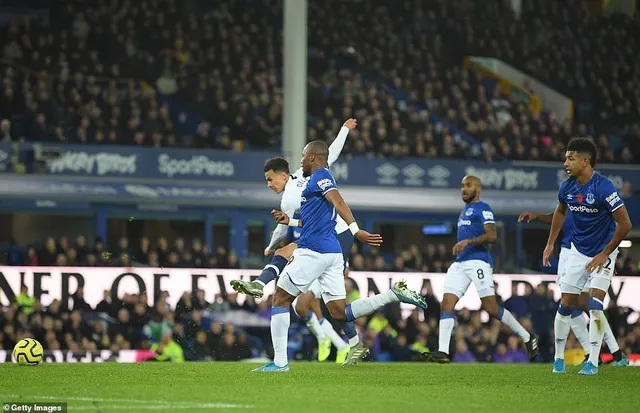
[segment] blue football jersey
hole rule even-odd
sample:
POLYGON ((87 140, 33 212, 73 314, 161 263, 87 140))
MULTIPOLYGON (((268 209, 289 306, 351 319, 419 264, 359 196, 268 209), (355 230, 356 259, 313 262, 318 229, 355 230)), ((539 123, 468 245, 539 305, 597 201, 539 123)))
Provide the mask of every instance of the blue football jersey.
POLYGON ((590 180, 584 185, 579 184, 575 178, 570 178, 560 186, 558 197, 559 202, 566 204, 572 214, 573 222, 573 228, 571 232, 571 242, 579 252, 589 257, 593 257, 602 251, 611 240, 616 228, 616 224, 612 214, 616 210, 624 205, 624 203, 613 184, 610 180, 595 172, 590 180))
POLYGON ((567 212, 564 223, 562 228, 563 236, 561 243, 561 248, 565 248, 570 249, 571 247, 571 238, 573 227, 573 219, 571 211, 567 209, 567 212))
POLYGON ((320 168, 313 172, 305 188, 302 193, 300 214, 304 229, 298 243, 298 248, 304 248, 321 253, 342 253, 335 229, 336 223, 336 212, 333 206, 325 197, 328 192, 337 189, 335 181, 328 169, 320 168))
MULTIPOLYGON (((475 238, 484 234, 484 224, 495 224, 494 214, 490 206, 482 201, 479 201, 474 203, 466 205, 459 217, 457 227, 457 241, 460 242, 467 239, 475 238)), ((493 261, 489 246, 488 244, 480 245, 469 244, 465 248, 456 258, 457 262, 473 260, 481 260, 493 266, 493 261)))

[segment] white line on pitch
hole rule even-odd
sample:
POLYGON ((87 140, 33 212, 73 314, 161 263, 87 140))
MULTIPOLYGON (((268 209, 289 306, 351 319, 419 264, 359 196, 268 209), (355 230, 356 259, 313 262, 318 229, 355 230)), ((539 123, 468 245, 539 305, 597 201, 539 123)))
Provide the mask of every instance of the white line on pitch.
POLYGON ((138 408, 144 408, 144 404, 148 406, 152 403, 163 408, 250 408, 254 406, 248 405, 221 403, 203 403, 179 402, 156 400, 125 399, 115 398, 101 398, 85 397, 63 396, 52 396, 36 395, 22 396, 14 394, 0 394, 1 398, 10 398, 23 399, 39 399, 48 400, 92 402, 101 403, 105 403, 128 404, 126 403, 136 404, 138 408))

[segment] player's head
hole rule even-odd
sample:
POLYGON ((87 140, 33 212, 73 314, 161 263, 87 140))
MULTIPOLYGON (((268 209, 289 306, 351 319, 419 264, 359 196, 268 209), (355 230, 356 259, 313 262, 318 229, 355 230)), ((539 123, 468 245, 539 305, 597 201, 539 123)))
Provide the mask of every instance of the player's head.
POLYGON ((481 181, 478 177, 469 175, 464 177, 461 183, 461 188, 462 200, 467 204, 475 202, 479 200, 481 189, 481 181))
POLYGON ((581 138, 574 138, 569 142, 565 156, 565 161, 564 165, 567 172, 571 177, 575 177, 580 176, 583 172, 591 173, 596 164, 597 156, 598 153, 596 144, 589 138, 579 137, 581 138))
POLYGON ((269 159, 265 164, 264 171, 268 188, 277 193, 283 192, 290 175, 289 165, 287 160, 279 157, 269 159))
POLYGON ((327 167, 328 157, 329 151, 326 142, 319 140, 311 142, 305 146, 302 155, 301 165, 303 170, 303 176, 307 177, 311 175, 314 170, 327 167))

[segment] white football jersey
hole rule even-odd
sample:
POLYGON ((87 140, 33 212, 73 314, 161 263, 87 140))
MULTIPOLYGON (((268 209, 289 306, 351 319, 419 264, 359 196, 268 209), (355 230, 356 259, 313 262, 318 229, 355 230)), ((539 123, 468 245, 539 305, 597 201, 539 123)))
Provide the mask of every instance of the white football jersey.
MULTIPOLYGON (((281 203, 281 211, 287 214, 290 218, 294 218, 294 214, 300 210, 302 193, 309 179, 304 177, 302 168, 298 168, 290 177, 282 194, 281 203)), ((346 127, 342 127, 338 135, 329 148, 329 157, 328 162, 329 166, 337 160, 344 144, 349 131, 346 127)), ((286 235, 288 228, 286 225, 277 225, 270 242, 268 248, 273 249, 277 241, 286 235)), ((340 234, 348 230, 348 226, 344 220, 337 214, 335 231, 340 234)))

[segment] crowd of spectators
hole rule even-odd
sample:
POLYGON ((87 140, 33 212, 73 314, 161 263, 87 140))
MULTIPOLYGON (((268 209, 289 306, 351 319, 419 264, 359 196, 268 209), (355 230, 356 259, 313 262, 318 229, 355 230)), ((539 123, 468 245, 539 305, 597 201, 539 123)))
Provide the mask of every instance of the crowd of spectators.
MULTIPOLYGON (((114 300, 109 290, 104 291, 104 299, 93 308, 84 299, 83 289, 79 289, 73 296, 69 308, 56 299, 45 307, 24 287, 11 305, 0 307, 0 349, 9 350, 22 338, 33 337, 42 343, 45 350, 93 351, 100 350, 152 350, 158 355, 153 360, 180 362, 186 360, 218 360, 229 361, 269 356, 271 351, 268 327, 271 296, 256 303, 250 296, 241 300, 236 294, 217 295, 212 302, 207 302, 204 290, 199 290, 194 294, 184 292, 173 309, 168 301, 169 293, 165 291, 151 307, 145 294, 128 294, 114 300), (251 315, 265 321, 261 327, 243 325, 242 321, 251 315), (238 323, 216 321, 230 313, 246 314, 237 316, 238 323)), ((424 361, 423 353, 438 347, 439 302, 428 286, 424 293, 429 304, 428 310, 414 310, 407 318, 403 318, 399 303, 391 304, 369 317, 356 320, 357 331, 371 351, 370 361, 424 361)), ((458 322, 451 345, 453 362, 529 363, 527 355, 520 340, 497 320, 483 321, 481 312, 462 309, 456 313, 458 322)), ((541 361, 551 362, 553 351, 553 321, 558 303, 543 283, 532 290, 529 286, 521 297, 516 291, 504 304, 526 327, 540 336, 541 361)), ((631 309, 610 307, 608 317, 622 350, 629 354, 640 352, 640 322, 627 323, 631 309)), ((293 313, 289 351, 292 358, 310 360, 316 357, 316 343, 301 321, 293 313)), ((577 361, 581 361, 582 354, 573 336, 567 349, 577 361)), ((347 280, 348 302, 360 296, 351 280, 347 280)))
MULTIPOLYGON (((131 242, 125 237, 119 238, 116 248, 108 248, 100 237, 89 244, 85 236, 77 235, 73 241, 67 236, 62 236, 57 239, 49 237, 40 245, 30 245, 24 248, 25 254, 9 254, 3 260, 5 265, 48 266, 125 267, 136 266, 172 268, 217 268, 232 269, 245 268, 256 269, 261 268, 263 260, 250 257, 241 261, 236 252, 221 246, 210 248, 197 238, 190 240, 179 238, 172 240, 162 237, 152 241, 147 237, 143 237, 137 242, 131 242)), ((452 253, 453 237, 451 242, 413 244, 386 255, 376 248, 363 248, 358 242, 353 245, 349 262, 352 271, 376 271, 445 273, 455 258, 452 253)), ((640 262, 634 257, 628 248, 621 248, 616 263, 616 271, 618 275, 632 276, 640 274, 640 262)))
MULTIPOLYGON (((524 1, 522 15, 517 20, 507 1, 409 1, 405 2, 324 0, 309 2, 308 23, 309 40, 308 53, 309 139, 334 135, 345 118, 356 116, 361 126, 348 140, 347 156, 477 158, 492 161, 501 159, 560 160, 568 138, 577 135, 593 135, 606 162, 632 163, 640 158, 637 117, 639 80, 635 66, 637 21, 629 18, 589 16, 583 0, 572 0, 562 7, 549 0, 524 1), (577 119, 559 119, 551 112, 536 113, 494 83, 461 66, 464 55, 495 56, 529 73, 576 100, 577 119), (597 42, 586 42, 585 32, 596 33, 597 42)), ((278 142, 282 112, 281 74, 282 60, 282 2, 275 0, 206 2, 197 0, 181 6, 174 0, 113 1, 94 8, 76 0, 52 8, 49 25, 30 21, 10 21, 2 30, 5 60, 10 62, 3 72, 2 118, 20 119, 9 130, 10 139, 99 142, 163 146, 189 146, 233 149, 269 147, 278 142)))

